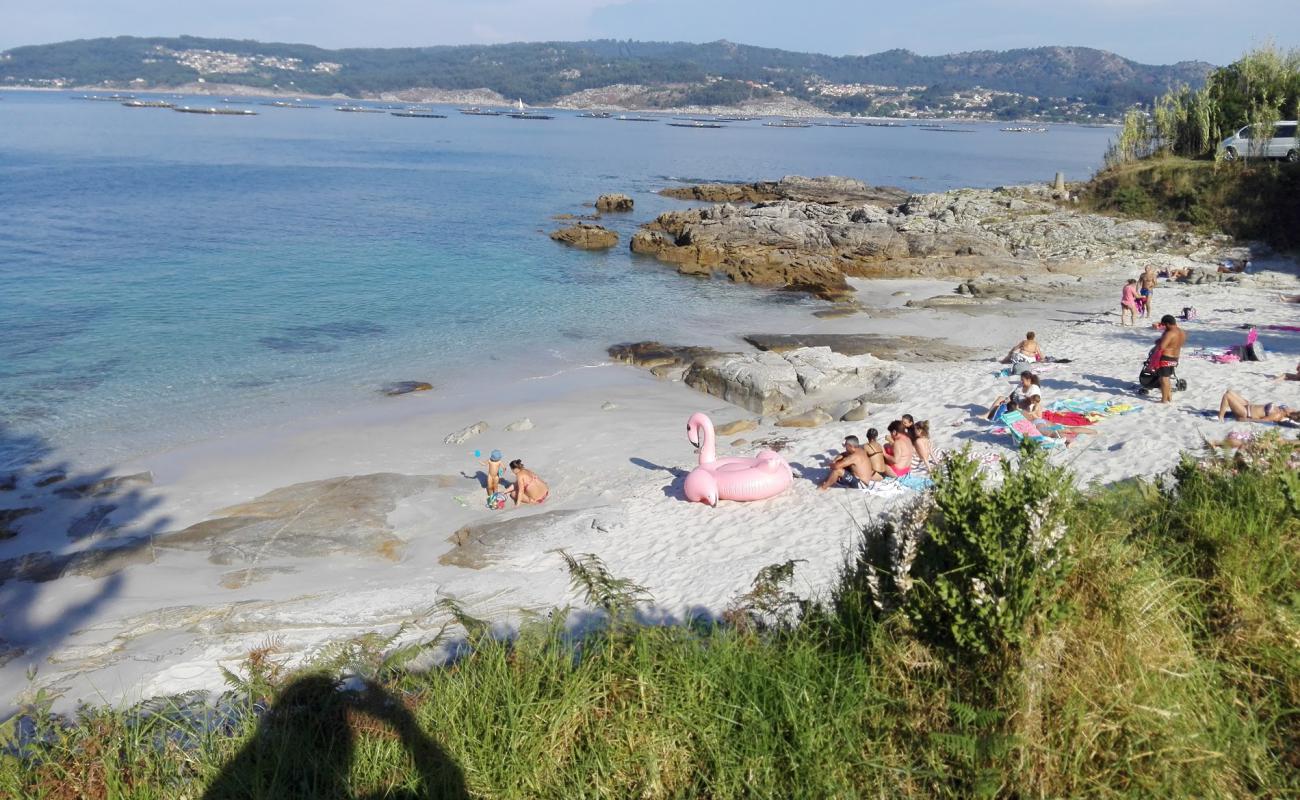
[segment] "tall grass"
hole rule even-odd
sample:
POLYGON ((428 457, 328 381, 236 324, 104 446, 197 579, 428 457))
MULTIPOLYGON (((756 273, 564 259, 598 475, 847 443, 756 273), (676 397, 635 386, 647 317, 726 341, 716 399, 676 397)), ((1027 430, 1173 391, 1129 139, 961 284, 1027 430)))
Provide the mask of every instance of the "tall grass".
POLYGON ((933 495, 864 532, 837 585, 823 598, 796 598, 787 589, 798 563, 772 565, 727 609, 726 622, 678 627, 640 626, 632 613, 647 591, 628 578, 612 577, 596 557, 564 555, 577 593, 609 618, 607 627, 572 642, 563 611, 527 625, 506 642, 467 616, 465 654, 449 666, 418 672, 382 655, 379 637, 327 652, 362 684, 339 692, 336 672, 281 674, 264 653, 232 678, 243 687, 218 706, 225 724, 200 724, 179 709, 194 698, 144 710, 86 709, 66 727, 40 716, 39 740, 0 758, 0 795, 29 798, 637 797, 1285 797, 1300 792, 1297 710, 1300 706, 1300 490, 1294 444, 1273 440, 1180 467, 1170 489, 1136 481, 1081 497, 1062 473, 1031 452, 992 483, 960 458, 943 471, 933 495), (1009 613, 986 614, 989 602, 1009 613))

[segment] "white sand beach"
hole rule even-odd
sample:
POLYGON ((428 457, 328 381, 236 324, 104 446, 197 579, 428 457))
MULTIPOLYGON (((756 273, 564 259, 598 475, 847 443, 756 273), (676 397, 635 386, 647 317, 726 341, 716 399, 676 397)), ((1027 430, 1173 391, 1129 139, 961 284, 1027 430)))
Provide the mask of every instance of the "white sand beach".
POLYGON ((454 597, 471 613, 509 628, 525 613, 574 603, 557 549, 599 555, 613 572, 647 585, 655 600, 651 614, 669 622, 719 612, 765 565, 797 558, 796 591, 806 596, 825 591, 862 526, 914 494, 877 496, 846 489, 816 492, 828 458, 845 435, 883 428, 904 412, 929 421, 936 448, 1011 457, 1012 442, 976 413, 1011 385, 996 362, 1026 330, 1035 330, 1047 355, 1071 360, 1041 370, 1043 398, 1126 399, 1141 410, 1099 422, 1097 432, 1055 455, 1086 484, 1161 474, 1181 457, 1234 430, 1274 428, 1205 417, 1228 387, 1255 401, 1300 405, 1300 383, 1270 380, 1300 362, 1300 333, 1264 327, 1300 325, 1300 306, 1279 300, 1300 290, 1294 262, 1260 259, 1250 282, 1159 286, 1155 315, 1197 308, 1179 374, 1190 386, 1165 407, 1130 391, 1156 330, 1119 327, 1117 308, 1123 278, 1137 275, 1139 262, 1116 264, 1084 282, 1084 299, 940 308, 904 308, 906 299, 951 294, 954 284, 934 281, 857 281, 868 314, 832 320, 805 319, 806 331, 925 335, 980 349, 979 360, 900 364, 899 401, 868 406, 867 420, 808 429, 774 427, 767 418, 754 430, 720 439, 719 455, 748 454, 777 439, 797 475, 792 489, 768 501, 707 506, 685 502, 678 477, 697 463, 683 427, 691 412, 706 411, 718 425, 759 415, 631 367, 604 363, 533 381, 502 381, 490 395, 480 388, 416 394, 114 465, 107 475, 153 474, 153 482, 123 494, 64 498, 63 504, 41 505, 59 485, 19 488, 41 510, 13 523, 24 535, 0 544, 0 559, 66 546, 68 526, 90 519, 79 546, 143 536, 122 570, 93 570, 43 582, 11 579, 0 585, 1 631, 9 643, 0 655, 0 702, 9 707, 30 689, 46 686, 66 708, 78 700, 122 704, 161 694, 223 687, 219 666, 236 666, 250 649, 269 643, 288 656, 303 657, 325 642, 408 623, 408 638, 429 637, 447 618, 433 608, 440 597, 454 597), (541 507, 487 511, 474 452, 498 448, 550 482, 550 499, 541 507), (221 547, 201 529, 186 546, 151 547, 150 538, 210 520, 262 515, 277 521, 255 547, 221 547), (1191 354, 1199 348, 1224 349, 1245 341, 1245 325, 1257 325, 1270 360, 1219 365, 1191 354), (295 553, 304 539, 294 520, 316 518, 319 502, 330 506, 324 519, 338 529, 329 541, 295 553), (324 489, 247 505, 271 491, 314 481, 336 481, 324 489), (490 428, 460 444, 444 444, 445 436, 481 420, 490 428), (457 552, 456 530, 499 524, 457 552), (525 417, 532 429, 506 430, 525 417))

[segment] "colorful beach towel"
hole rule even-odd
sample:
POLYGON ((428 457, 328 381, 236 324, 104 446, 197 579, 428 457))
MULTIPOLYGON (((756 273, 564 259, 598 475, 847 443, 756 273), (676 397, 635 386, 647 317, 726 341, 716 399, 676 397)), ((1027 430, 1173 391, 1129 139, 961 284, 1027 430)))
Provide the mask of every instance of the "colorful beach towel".
POLYGON ((1006 428, 1018 445, 1026 439, 1045 449, 1050 449, 1065 444, 1063 440, 1050 438, 1044 435, 1036 425, 1019 411, 1010 411, 1002 414, 998 419, 1006 428))

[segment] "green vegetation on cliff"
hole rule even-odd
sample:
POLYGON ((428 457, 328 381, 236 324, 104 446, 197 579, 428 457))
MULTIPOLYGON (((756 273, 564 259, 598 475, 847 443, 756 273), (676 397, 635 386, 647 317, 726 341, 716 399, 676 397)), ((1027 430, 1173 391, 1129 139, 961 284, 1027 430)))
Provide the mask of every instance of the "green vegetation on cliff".
POLYGON ((1085 206, 1099 212, 1190 225, 1204 232, 1220 231, 1240 239, 1263 241, 1279 249, 1293 251, 1300 249, 1300 164, 1224 163, 1170 156, 1160 156, 1103 168, 1080 193, 1085 206))
POLYGON ((232 683, 239 687, 219 713, 195 714, 192 697, 121 711, 86 709, 66 728, 41 716, 21 754, 0 754, 0 795, 29 798, 221 798, 926 797, 1284 797, 1300 793, 1300 474, 1296 443, 1270 437, 1201 461, 1186 459, 1166 484, 1131 481, 1087 495, 1076 491, 1064 470, 1034 452, 990 482, 964 457, 947 462, 933 496, 868 529, 830 596, 809 602, 788 591, 796 562, 768 566, 720 619, 665 626, 641 622, 643 587, 610 576, 595 557, 563 555, 576 589, 605 622, 559 610, 505 640, 449 603, 467 633, 454 664, 419 673, 401 668, 416 649, 381 655, 384 643, 372 637, 328 649, 312 671, 288 674, 266 650, 254 653, 232 683), (337 691, 339 669, 353 675, 363 691, 337 691))

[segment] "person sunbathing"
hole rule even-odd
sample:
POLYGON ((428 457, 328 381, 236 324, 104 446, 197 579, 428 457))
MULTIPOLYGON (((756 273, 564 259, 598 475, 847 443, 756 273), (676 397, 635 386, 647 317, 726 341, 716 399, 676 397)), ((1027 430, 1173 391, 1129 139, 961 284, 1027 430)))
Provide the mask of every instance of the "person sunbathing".
POLYGON ((1294 373, 1283 373, 1273 379, 1275 382, 1290 381, 1300 381, 1300 363, 1297 363, 1296 370, 1294 373))
POLYGON ((1044 360, 1044 354, 1036 339, 1035 331, 1030 331, 1025 334, 1025 338, 1012 348, 1000 363, 1009 364, 1030 363, 1044 360))
POLYGON ((860 445, 857 436, 847 436, 843 442, 844 452, 833 460, 830 472, 827 477, 817 488, 824 492, 837 483, 849 488, 858 488, 860 484, 881 480, 881 475, 873 468, 869 453, 860 445))
POLYGON ((915 452, 911 439, 901 421, 897 420, 891 422, 887 429, 891 443, 885 446, 884 460, 893 476, 902 477, 909 473, 912 465, 915 452))
POLYGON ((916 455, 914 466, 924 467, 937 466, 938 462, 935 456, 929 434, 929 425, 928 420, 913 422, 910 432, 916 455))
POLYGON ((1222 395, 1217 418, 1224 422, 1226 414, 1230 412, 1239 421, 1279 423, 1285 421, 1300 422, 1300 410, 1293 411, 1287 405, 1280 403, 1253 404, 1236 391, 1229 389, 1222 395))
POLYGON ((1058 439, 1068 438, 1064 434, 1080 434, 1097 435, 1098 431, 1090 426, 1077 426, 1065 425, 1048 421, 1044 417, 1037 398, 1024 398, 1017 406, 1025 418, 1031 420, 1040 433, 1049 438, 1058 439))
POLYGON ((1005 410, 1016 407, 1023 398, 1034 397, 1041 399, 1041 390, 1038 376, 1031 372, 1022 372, 1019 377, 1019 382, 1009 395, 997 397, 989 406, 989 410, 986 415, 986 419, 993 420, 1005 410))

